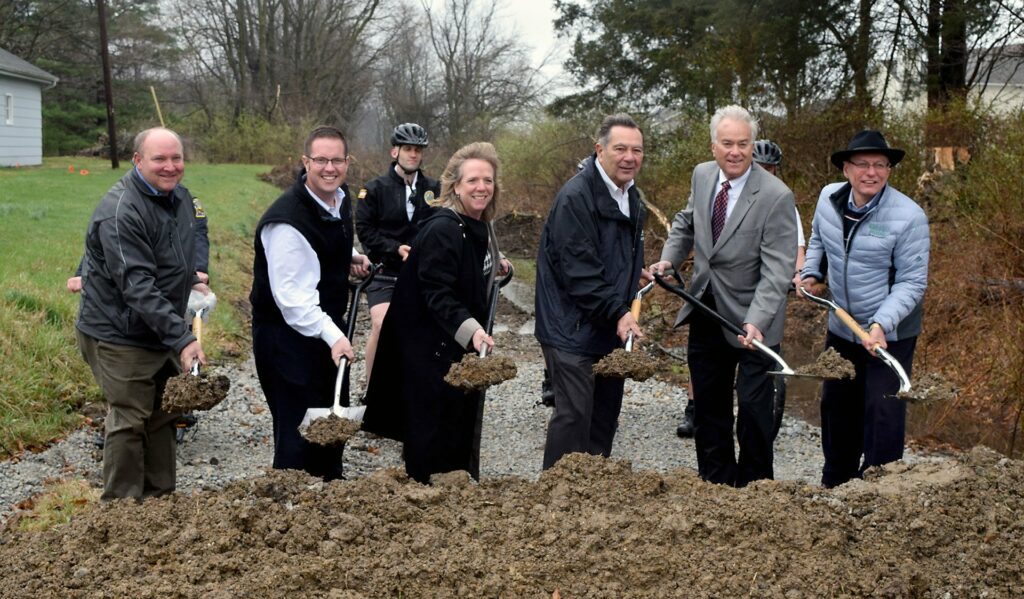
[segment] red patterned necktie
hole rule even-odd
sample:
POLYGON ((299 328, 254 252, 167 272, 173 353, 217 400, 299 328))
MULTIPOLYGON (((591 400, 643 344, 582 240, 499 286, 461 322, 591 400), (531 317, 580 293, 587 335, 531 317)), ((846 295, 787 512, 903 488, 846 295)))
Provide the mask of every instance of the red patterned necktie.
POLYGON ((723 229, 726 220, 728 200, 728 191, 731 186, 728 180, 722 182, 722 188, 715 197, 711 224, 712 228, 713 244, 716 243, 723 229))

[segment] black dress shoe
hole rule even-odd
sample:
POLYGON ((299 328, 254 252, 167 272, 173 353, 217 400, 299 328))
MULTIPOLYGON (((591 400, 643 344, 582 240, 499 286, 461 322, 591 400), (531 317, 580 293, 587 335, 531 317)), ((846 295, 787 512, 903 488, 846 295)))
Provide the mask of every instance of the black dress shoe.
POLYGON ((677 427, 676 432, 677 436, 683 438, 690 438, 694 436, 694 425, 693 416, 688 413, 684 413, 683 419, 677 427))

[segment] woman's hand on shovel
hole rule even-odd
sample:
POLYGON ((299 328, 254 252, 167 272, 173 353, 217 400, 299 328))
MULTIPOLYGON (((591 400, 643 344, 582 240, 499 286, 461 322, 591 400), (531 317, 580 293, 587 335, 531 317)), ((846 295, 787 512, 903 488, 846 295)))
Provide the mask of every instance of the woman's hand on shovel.
POLYGON ((482 344, 486 344, 487 348, 487 353, 490 354, 494 346, 494 341, 492 337, 486 333, 485 329, 481 328, 475 331, 472 338, 472 344, 475 351, 478 352, 481 350, 482 344))
POLYGON ((207 366, 207 359, 198 341, 193 341, 182 350, 179 357, 183 371, 189 371, 196 360, 203 366, 207 366))

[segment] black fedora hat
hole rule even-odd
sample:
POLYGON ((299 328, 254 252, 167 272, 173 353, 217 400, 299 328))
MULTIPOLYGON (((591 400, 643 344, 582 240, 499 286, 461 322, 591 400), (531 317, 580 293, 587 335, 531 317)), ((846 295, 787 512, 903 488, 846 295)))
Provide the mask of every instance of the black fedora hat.
POLYGON ((853 137, 845 150, 837 151, 831 155, 831 161, 837 168, 842 169, 844 162, 854 155, 860 153, 874 153, 886 155, 893 167, 899 163, 905 155, 905 150, 893 148, 889 146, 881 132, 874 130, 862 130, 853 137))

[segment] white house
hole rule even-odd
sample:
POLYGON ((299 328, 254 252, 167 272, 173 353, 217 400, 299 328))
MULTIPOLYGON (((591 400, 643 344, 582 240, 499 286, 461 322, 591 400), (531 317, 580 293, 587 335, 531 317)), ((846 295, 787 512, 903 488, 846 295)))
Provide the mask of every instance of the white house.
POLYGON ((56 85, 58 78, 0 48, 0 166, 29 165, 38 165, 42 163, 42 133, 41 92, 43 88, 49 89, 56 85))

